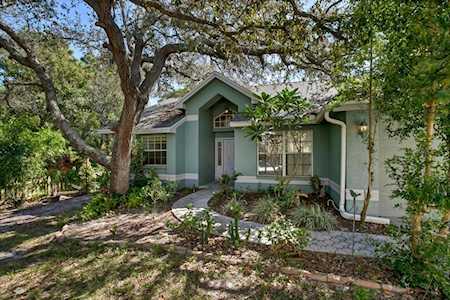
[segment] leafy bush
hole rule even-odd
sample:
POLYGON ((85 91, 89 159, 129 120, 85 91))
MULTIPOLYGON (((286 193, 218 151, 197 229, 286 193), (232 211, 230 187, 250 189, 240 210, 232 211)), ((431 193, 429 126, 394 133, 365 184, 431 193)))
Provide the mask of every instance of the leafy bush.
POLYGON ((80 215, 82 220, 89 220, 94 219, 100 217, 104 215, 108 212, 116 209, 120 206, 123 201, 124 196, 104 194, 102 192, 97 194, 93 195, 89 203, 83 207, 80 215))
POLYGON ((232 218, 236 218, 240 219, 240 218, 242 215, 242 207, 240 203, 235 200, 232 200, 227 206, 227 207, 229 214, 232 218))
POLYGON ((83 208, 81 215, 82 219, 87 220, 97 218, 112 210, 122 207, 131 209, 138 208, 150 208, 157 207, 158 205, 167 203, 173 196, 176 190, 176 185, 172 183, 164 183, 156 177, 152 177, 146 186, 142 187, 132 187, 126 195, 102 194, 102 193, 94 195, 89 203, 85 206, 83 208))
POLYGON ((241 194, 237 192, 233 192, 230 197, 231 197, 231 200, 225 205, 226 214, 232 217, 236 217, 240 218, 242 214, 243 209, 242 206, 245 202, 243 199, 241 194))
POLYGON ((256 221, 262 223, 269 223, 274 221, 281 215, 279 206, 277 203, 277 199, 274 198, 269 195, 267 195, 257 203, 253 210, 253 214, 254 213, 256 217, 256 221))
POLYGON ((213 224, 214 222, 209 209, 206 209, 195 215, 191 208, 188 208, 188 212, 184 216, 181 222, 176 224, 170 222, 167 226, 178 233, 190 238, 199 237, 202 245, 206 245, 208 242, 213 229, 213 224))
POLYGON ((293 189, 289 189, 289 179, 283 177, 279 177, 277 183, 274 187, 269 190, 269 192, 277 202, 280 209, 284 211, 295 207, 299 205, 300 201, 301 194, 297 191, 293 189))
POLYGON ((142 188, 142 192, 146 200, 151 206, 155 206, 161 204, 165 204, 172 198, 176 191, 176 183, 172 182, 163 183, 162 181, 155 177, 148 185, 142 188))
POLYGON ((233 218, 228 227, 228 236, 230 240, 234 247, 238 247, 240 244, 241 240, 239 232, 239 223, 242 213, 242 208, 240 204, 235 200, 233 200, 233 201, 229 203, 228 208, 230 216, 233 218))
MULTIPOLYGON (((21 114, 10 114, 3 112, 0 107, 0 164, 2 168, 0 174, 0 189, 5 190, 4 199, 11 204, 17 204, 24 200, 31 198, 38 198, 48 194, 48 191, 56 191, 72 184, 68 179, 75 179, 71 176, 65 176, 71 170, 73 159, 76 155, 71 149, 62 135, 50 125, 43 123, 41 119, 35 115, 21 114), (48 179, 51 178, 51 186, 48 186, 48 179), (66 160, 71 163, 65 164, 66 160)), ((74 180, 79 182, 79 177, 74 180)))
POLYGON ((309 206, 301 206, 295 209, 292 215, 292 219, 295 225, 301 227, 305 228, 309 230, 322 230, 329 231, 334 229, 336 225, 337 221, 335 217, 330 213, 317 204, 309 206))
POLYGON ((409 230, 406 226, 395 232, 395 242, 383 245, 380 252, 383 261, 392 268, 404 286, 413 287, 418 287, 436 293, 442 293, 445 298, 450 298, 450 239, 436 236, 433 235, 432 230, 429 230, 430 223, 424 225, 426 234, 422 236, 415 255, 411 252, 408 236, 409 230))
POLYGON ((235 173, 235 171, 232 175, 224 174, 220 177, 218 181, 220 188, 220 193, 224 195, 222 196, 229 197, 233 190, 233 184, 234 182, 240 174, 241 173, 235 173))
POLYGON ((291 222, 287 220, 283 217, 281 217, 264 228, 261 233, 261 236, 265 238, 269 241, 274 252, 278 253, 297 254, 307 246, 309 239, 309 232, 302 228, 298 228, 294 226, 291 222))
POLYGON ((238 247, 240 244, 241 240, 239 230, 239 219, 237 218, 233 218, 233 219, 228 226, 228 235, 229 239, 234 247, 238 247))

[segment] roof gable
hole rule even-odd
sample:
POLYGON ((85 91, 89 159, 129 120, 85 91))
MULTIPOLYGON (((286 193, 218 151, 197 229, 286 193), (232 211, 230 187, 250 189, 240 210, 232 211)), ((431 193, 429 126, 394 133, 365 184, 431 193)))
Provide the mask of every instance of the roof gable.
POLYGON ((196 94, 205 87, 215 80, 218 80, 232 88, 238 91, 246 96, 251 99, 255 99, 255 96, 252 91, 245 87, 227 78, 221 74, 216 72, 212 72, 209 76, 198 84, 180 99, 180 103, 183 103, 189 100, 196 94))

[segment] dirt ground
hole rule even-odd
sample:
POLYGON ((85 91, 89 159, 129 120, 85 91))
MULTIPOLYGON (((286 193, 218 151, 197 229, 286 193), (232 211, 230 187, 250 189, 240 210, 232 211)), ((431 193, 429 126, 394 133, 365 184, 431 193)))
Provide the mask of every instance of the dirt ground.
POLYGON ((384 269, 374 260, 345 256, 327 255, 305 252, 298 257, 287 259, 275 258, 268 249, 258 245, 248 245, 234 250, 223 237, 213 237, 208 245, 203 249, 197 241, 176 234, 166 227, 167 222, 177 222, 169 211, 147 212, 136 211, 115 213, 96 220, 82 223, 77 219, 77 211, 88 199, 79 197, 45 205, 2 214, 0 218, 0 250, 3 256, 0 260, 0 299, 32 298, 55 299, 87 298, 92 299, 126 299, 135 298, 158 299, 387 299, 413 299, 416 295, 384 293, 360 287, 317 282, 298 276, 290 276, 274 270, 274 266, 289 266, 306 270, 322 272, 331 272, 388 283, 395 283, 388 270, 384 269), (182 254, 168 250, 167 246, 201 251, 202 255, 182 254))

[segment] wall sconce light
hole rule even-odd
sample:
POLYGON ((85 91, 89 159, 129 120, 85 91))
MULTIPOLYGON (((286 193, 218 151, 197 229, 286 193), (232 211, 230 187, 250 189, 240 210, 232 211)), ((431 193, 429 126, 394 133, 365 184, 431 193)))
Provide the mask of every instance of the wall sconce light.
POLYGON ((367 133, 368 129, 368 127, 367 123, 363 121, 364 122, 360 122, 357 126, 357 130, 358 134, 362 136, 367 133))

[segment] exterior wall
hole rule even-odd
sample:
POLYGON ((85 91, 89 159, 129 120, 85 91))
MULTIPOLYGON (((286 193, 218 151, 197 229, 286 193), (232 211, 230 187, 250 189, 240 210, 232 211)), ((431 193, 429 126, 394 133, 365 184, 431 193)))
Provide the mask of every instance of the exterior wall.
POLYGON ((227 107, 237 111, 243 111, 250 102, 249 98, 236 90, 223 83, 219 80, 215 79, 185 102, 186 115, 188 120, 194 120, 186 123, 190 125, 185 128, 186 154, 186 173, 196 173, 198 177, 197 185, 204 185, 214 181, 214 138, 221 136, 233 136, 233 129, 213 129, 213 117, 221 112, 227 107))
POLYGON ((199 160, 199 185, 202 186, 214 181, 214 142, 212 128, 212 116, 209 110, 203 108, 199 113, 199 149, 198 154, 199 160))
POLYGON ((188 100, 186 101, 185 106, 187 115, 192 114, 198 114, 201 108, 204 108, 208 106, 212 106, 214 104, 214 100, 220 100, 217 98, 226 98, 237 106, 238 112, 244 111, 246 105, 250 104, 250 99, 246 96, 222 82, 219 80, 215 79, 205 87, 199 91, 188 100))
MULTIPOLYGON (((213 129, 213 118, 227 107, 241 113, 250 102, 249 98, 219 80, 215 79, 200 90, 184 103, 186 114, 184 123, 177 128, 175 133, 166 134, 167 138, 167 165, 154 168, 163 180, 177 181, 180 187, 204 185, 214 180, 214 138, 219 137, 234 137, 235 157, 235 171, 241 174, 235 184, 236 189, 245 190, 265 189, 277 183, 274 176, 257 176, 257 145, 247 137, 245 131, 241 128, 213 129)), ((391 200, 391 181, 385 171, 385 160, 401 152, 402 148, 414 145, 411 140, 398 140, 389 137, 384 124, 379 120, 375 138, 376 147, 375 154, 373 197, 369 209, 369 214, 375 216, 396 217, 404 214, 404 207, 401 202, 399 208, 394 208, 395 200, 391 200)), ((339 191, 340 180, 341 140, 341 127, 331 124, 324 121, 320 124, 304 126, 313 130, 313 174, 319 176, 322 180, 328 193, 337 204, 340 198, 339 191)), ((363 138, 358 132, 357 126, 362 122, 367 122, 367 112, 362 110, 331 113, 331 117, 345 122, 347 127, 346 138, 347 145, 346 184, 347 193, 346 200, 346 210, 352 213, 352 200, 348 193, 350 189, 363 193, 367 186, 367 149, 363 138)), ((291 184, 300 188, 305 191, 310 191, 310 177, 300 177, 291 179, 291 184)), ((357 200, 357 213, 361 208, 364 195, 357 200)))
POLYGON ((213 129, 213 117, 222 111, 227 108, 240 112, 244 110, 246 105, 250 104, 250 99, 246 96, 233 88, 225 84, 219 80, 215 79, 189 98, 184 104, 186 114, 185 119, 183 124, 176 128, 176 133, 166 134, 167 138, 167 165, 163 167, 153 167, 162 180, 176 181, 180 187, 201 186, 214 181, 214 137, 234 137, 234 129, 230 128, 226 129, 213 129))
MULTIPOLYGON (((383 122, 380 119, 377 123, 375 138, 374 169, 374 179, 372 197, 370 202, 368 214, 376 216, 393 217, 398 217, 404 215, 404 204, 396 200, 391 199, 392 183, 385 169, 385 161, 394 155, 402 153, 402 148, 413 146, 412 140, 401 140, 389 137, 383 122), (397 208, 395 206, 396 202, 401 205, 397 208)), ((368 159, 367 146, 362 136, 358 133, 357 126, 362 122, 367 122, 367 111, 350 111, 346 113, 347 137, 347 150, 346 195, 346 208, 349 212, 353 212, 353 200, 349 194, 349 190, 352 189, 362 194, 356 201, 356 209, 357 213, 361 211, 365 192, 367 188, 367 167, 368 159)))
MULTIPOLYGON (((327 123, 326 125, 328 132, 328 149, 327 154, 328 168, 327 172, 328 184, 326 187, 326 191, 331 197, 334 201, 337 207, 340 199, 340 177, 341 159, 341 130, 340 126, 335 125, 327 123)), ((332 117, 341 121, 345 121, 345 113, 334 113, 332 117)))
MULTIPOLYGON (((235 128, 235 164, 236 172, 241 173, 241 175, 235 183, 235 188, 239 190, 252 190, 265 189, 277 183, 275 176, 263 176, 257 175, 257 144, 246 136, 245 130, 241 128, 235 128)), ((313 130, 313 175, 319 176, 328 190, 330 185, 329 182, 329 177, 330 170, 337 174, 336 181, 339 185, 340 148, 340 140, 336 141, 330 134, 334 126, 326 123, 320 123, 322 124, 304 126, 303 128, 313 130), (331 160, 334 156, 338 156, 337 160, 331 160), (332 147, 337 145, 337 151, 332 147)), ((306 192, 311 191, 310 180, 310 176, 298 177, 292 178, 290 183, 306 192)), ((339 187, 332 183, 333 198, 339 199, 339 187)))

